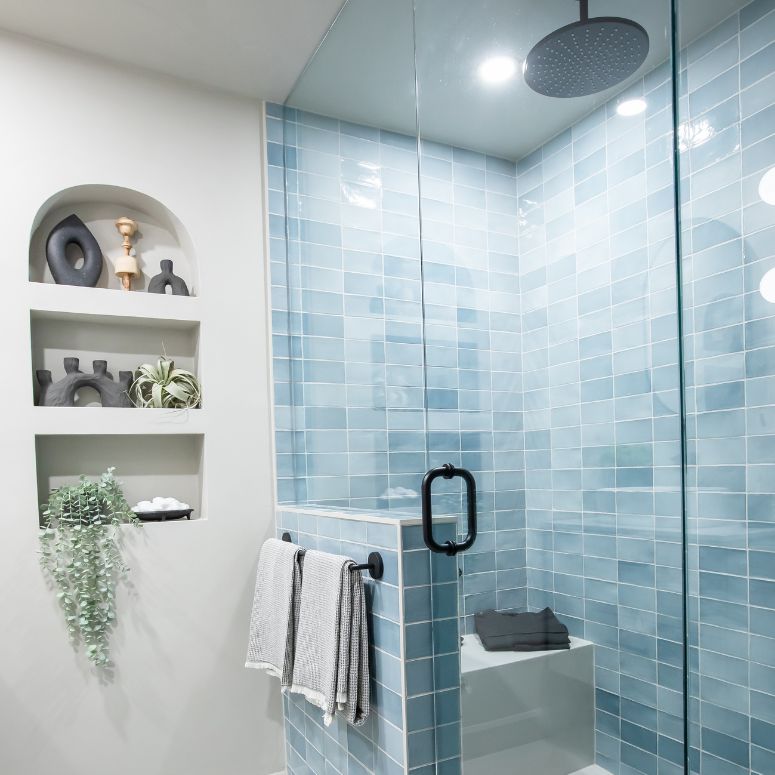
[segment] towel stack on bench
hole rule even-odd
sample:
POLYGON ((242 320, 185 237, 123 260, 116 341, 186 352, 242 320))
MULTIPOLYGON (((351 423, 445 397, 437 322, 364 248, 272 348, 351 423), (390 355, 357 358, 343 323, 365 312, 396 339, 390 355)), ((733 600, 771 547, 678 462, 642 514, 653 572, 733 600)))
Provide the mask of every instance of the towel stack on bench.
POLYGON ((283 690, 301 694, 323 711, 325 724, 329 725, 338 711, 353 725, 363 724, 370 712, 368 638, 364 584, 361 574, 350 570, 355 563, 350 558, 312 550, 306 551, 292 543, 269 539, 262 548, 258 566, 246 666, 262 669, 281 679, 283 690))
POLYGON ((475 629, 486 651, 542 651, 566 649, 570 648, 570 641, 567 627, 559 621, 551 609, 547 608, 535 613, 512 613, 489 610, 475 613, 475 629))

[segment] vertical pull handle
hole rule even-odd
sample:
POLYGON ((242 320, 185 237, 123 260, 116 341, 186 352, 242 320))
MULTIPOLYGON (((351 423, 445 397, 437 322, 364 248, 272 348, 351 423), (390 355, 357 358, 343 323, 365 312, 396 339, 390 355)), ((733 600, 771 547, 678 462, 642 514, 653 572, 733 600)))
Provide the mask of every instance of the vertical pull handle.
POLYGON ((476 495, 476 484, 473 474, 468 470, 448 463, 429 470, 423 478, 421 489, 423 538, 426 545, 432 552, 443 553, 452 556, 460 552, 468 550, 474 544, 477 533, 476 495), (464 540, 459 543, 453 540, 448 540, 440 545, 433 536, 432 510, 431 502, 432 494, 432 482, 440 476, 446 479, 451 479, 457 476, 462 477, 466 484, 467 504, 467 534, 464 540))

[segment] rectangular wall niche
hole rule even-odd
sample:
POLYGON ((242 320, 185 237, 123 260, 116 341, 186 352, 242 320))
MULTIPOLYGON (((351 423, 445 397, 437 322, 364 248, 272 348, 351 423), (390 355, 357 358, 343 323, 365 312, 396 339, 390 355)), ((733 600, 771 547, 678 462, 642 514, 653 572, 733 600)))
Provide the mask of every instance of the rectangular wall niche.
POLYGON ((51 490, 60 486, 76 482, 80 473, 95 478, 111 466, 116 466, 115 475, 123 485, 124 493, 130 505, 157 495, 174 497, 189 504, 195 509, 191 519, 201 519, 206 517, 202 486, 204 438, 202 434, 164 434, 111 436, 89 435, 37 435, 36 440, 38 503, 45 503, 51 490))
MULTIPOLYGON (((39 369, 51 370, 53 382, 65 376, 63 361, 65 357, 79 357, 81 371, 91 373, 93 360, 106 360, 109 372, 117 379, 120 370, 133 371, 143 363, 153 363, 164 353, 175 362, 176 366, 198 373, 198 357, 199 323, 190 321, 154 320, 124 317, 82 315, 76 316, 64 316, 36 311, 31 314, 31 346, 34 394, 37 401, 38 384, 33 374, 39 369)), ((100 405, 99 396, 90 387, 79 391, 77 406, 100 405)))

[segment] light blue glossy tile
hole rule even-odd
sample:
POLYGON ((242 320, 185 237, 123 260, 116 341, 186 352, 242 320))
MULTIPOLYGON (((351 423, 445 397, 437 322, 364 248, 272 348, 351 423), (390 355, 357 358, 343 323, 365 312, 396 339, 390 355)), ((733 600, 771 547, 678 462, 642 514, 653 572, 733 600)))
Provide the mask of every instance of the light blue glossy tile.
POLYGON ((433 659, 429 657, 412 660, 408 660, 405 664, 406 680, 406 688, 408 696, 427 693, 433 690, 433 659))
POLYGON ((433 653, 433 643, 432 628, 430 622, 410 624, 405 627, 405 651, 407 659, 416 659, 429 656, 433 653))
POLYGON ((424 621, 428 621, 432 619, 431 601, 431 588, 426 586, 406 588, 404 594, 404 615, 406 623, 411 623, 424 621))
POLYGON ((433 763, 435 759, 434 740, 434 734, 432 729, 408 734, 408 766, 411 768, 433 763))

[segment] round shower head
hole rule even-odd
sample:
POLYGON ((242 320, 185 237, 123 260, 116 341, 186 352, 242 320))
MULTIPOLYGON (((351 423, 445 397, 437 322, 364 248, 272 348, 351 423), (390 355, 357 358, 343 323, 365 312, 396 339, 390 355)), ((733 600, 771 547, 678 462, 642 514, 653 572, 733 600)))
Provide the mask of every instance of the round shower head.
POLYGON ((524 80, 534 91, 547 96, 566 98, 590 95, 612 87, 632 75, 645 60, 649 49, 649 38, 645 29, 635 21, 616 17, 588 17, 588 0, 580 0, 581 20, 556 30, 537 43, 527 56, 524 66, 524 80))

